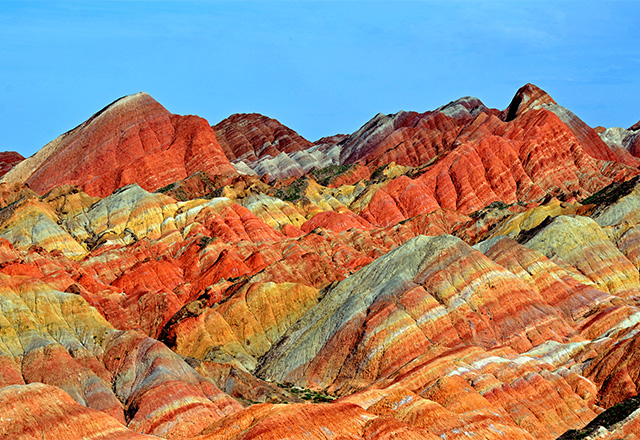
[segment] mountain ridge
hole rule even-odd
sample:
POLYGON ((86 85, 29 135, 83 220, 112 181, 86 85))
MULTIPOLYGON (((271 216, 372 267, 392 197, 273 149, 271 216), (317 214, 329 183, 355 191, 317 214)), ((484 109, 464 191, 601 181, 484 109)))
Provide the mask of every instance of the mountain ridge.
MULTIPOLYGON (((0 184, 0 435, 19 439, 156 438, 195 440, 273 440, 282 438, 415 439, 552 439, 590 424, 598 415, 636 395, 640 389, 640 302, 640 162, 632 155, 637 129, 593 129, 535 85, 527 84, 517 91, 507 109, 489 109, 477 98, 463 97, 431 111, 376 115, 355 132, 310 142, 276 120, 259 114, 235 114, 213 126, 200 117, 174 115, 144 92, 116 100, 30 158, 0 154, 0 163, 9 170, 0 184)), ((633 440, 640 418, 633 412, 598 435, 633 440)))

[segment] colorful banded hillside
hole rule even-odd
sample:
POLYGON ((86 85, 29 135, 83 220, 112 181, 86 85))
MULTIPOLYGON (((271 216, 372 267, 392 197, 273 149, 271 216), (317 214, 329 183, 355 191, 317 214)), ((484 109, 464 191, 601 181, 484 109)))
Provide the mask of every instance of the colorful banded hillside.
POLYGON ((628 128, 592 128, 537 87, 527 83, 504 110, 487 108, 478 98, 465 97, 431 111, 378 114, 352 134, 336 134, 311 142, 276 120, 259 114, 236 114, 212 126, 203 117, 174 115, 144 92, 120 98, 26 159, 14 152, 0 153, 0 438, 25 440, 134 439, 234 440, 317 439, 473 439, 640 438, 640 414, 635 397, 640 387, 640 123, 628 128))

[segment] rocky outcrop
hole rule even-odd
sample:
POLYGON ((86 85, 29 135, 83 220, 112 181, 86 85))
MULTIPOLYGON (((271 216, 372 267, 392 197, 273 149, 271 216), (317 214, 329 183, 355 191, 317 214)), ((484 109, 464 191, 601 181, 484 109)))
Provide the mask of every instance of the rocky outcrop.
POLYGON ((640 157, 640 124, 636 124, 636 125, 628 129, 629 130, 617 127, 613 127, 605 130, 599 134, 602 139, 609 147, 614 148, 627 150, 629 153, 635 157, 640 157))
POLYGON ((311 439, 342 438, 370 440, 379 439, 424 440, 434 440, 438 438, 425 430, 402 423, 388 417, 381 417, 366 411, 357 405, 346 403, 337 403, 330 405, 311 405, 307 404, 281 405, 256 405, 223 423, 218 423, 205 430, 202 440, 222 439, 227 440, 273 440, 285 438, 307 438, 311 439))
POLYGON ((401 165, 418 166, 423 165, 442 152, 450 149, 454 141, 469 118, 460 119, 456 117, 451 117, 440 111, 434 111, 421 114, 414 112, 402 112, 392 115, 378 114, 357 131, 339 144, 341 146, 340 159, 341 164, 363 163, 374 169, 394 161, 401 165))
POLYGON ((235 114, 217 124, 213 127, 219 142, 226 154, 240 173, 249 175, 266 176, 271 180, 276 180, 302 176, 315 169, 320 169, 337 164, 340 149, 336 144, 346 136, 339 135, 323 138, 312 144, 294 131, 275 120, 259 114, 235 114))
POLYGON ((573 268, 575 272, 575 277, 584 279, 586 283, 593 284, 602 291, 621 296, 633 296, 639 294, 638 285, 638 271, 608 239, 605 233, 593 220, 584 217, 558 216, 532 238, 524 243, 524 245, 573 268))
POLYGON ((263 358, 258 373, 274 380, 298 382, 302 384, 351 390, 386 376, 410 360, 415 354, 439 346, 453 347, 470 343, 488 348, 500 345, 510 345, 518 350, 523 350, 548 340, 562 340, 571 333, 571 327, 540 296, 514 276, 455 238, 444 236, 433 238, 419 236, 377 260, 331 289, 324 298, 288 331, 286 336, 263 358), (503 300, 510 297, 509 307, 503 300))
POLYGON ((557 103, 544 91, 531 83, 528 83, 522 87, 517 91, 508 107, 501 113, 501 118, 507 122, 511 121, 515 119, 530 110, 534 110, 542 107, 546 105, 553 105, 557 103))
POLYGON ((559 105, 545 92, 532 84, 527 84, 518 90, 510 105, 501 115, 504 120, 508 122, 532 110, 544 109, 552 112, 562 120, 576 137, 583 149, 591 156, 597 159, 617 162, 637 167, 640 163, 628 154, 625 149, 610 143, 606 145, 602 141, 603 133, 598 134, 568 109, 559 105))
POLYGON ((10 171, 13 167, 19 163, 24 160, 24 157, 20 154, 16 152, 12 151, 6 152, 0 152, 0 178, 10 171))
MULTIPOLYGON (((162 344, 138 333, 116 331, 80 294, 77 288, 65 293, 40 280, 47 278, 37 264, 20 262, 15 265, 8 264, 15 255, 10 252, 3 255, 0 296, 0 320, 4 326, 0 336, 2 375, 2 386, 16 385, 4 392, 8 407, 19 417, 31 400, 41 408, 42 416, 33 426, 34 431, 45 430, 50 433, 52 428, 41 424, 51 418, 55 425, 72 423, 75 430, 96 430, 92 423, 83 428, 75 417, 59 421, 65 408, 82 420, 98 412, 97 422, 125 434, 125 430, 118 427, 120 422, 136 432, 172 437, 194 435, 220 418, 241 408, 238 404, 197 373, 178 356, 162 344), (72 398, 78 404, 93 410, 86 411, 71 403, 72 398), (24 387, 37 382, 48 386, 24 387), (45 391, 50 387, 56 389, 53 393, 45 391)), ((0 429, 7 429, 5 423, 16 425, 3 418, 0 429)), ((62 281, 53 277, 50 282, 54 285, 62 281)))

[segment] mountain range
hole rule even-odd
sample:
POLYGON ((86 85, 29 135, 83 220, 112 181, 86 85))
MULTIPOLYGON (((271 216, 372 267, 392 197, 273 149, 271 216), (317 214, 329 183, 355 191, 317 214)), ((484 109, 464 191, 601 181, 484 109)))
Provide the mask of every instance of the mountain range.
POLYGON ((543 439, 570 438, 637 439, 640 428, 640 274, 640 122, 627 129, 591 127, 535 85, 526 84, 503 110, 488 108, 478 98, 464 97, 431 111, 378 114, 352 134, 334 134, 312 142, 275 120, 259 114, 235 114, 213 126, 202 117, 174 115, 145 92, 120 98, 27 158, 15 152, 0 153, 0 438, 23 439, 386 439, 543 439))

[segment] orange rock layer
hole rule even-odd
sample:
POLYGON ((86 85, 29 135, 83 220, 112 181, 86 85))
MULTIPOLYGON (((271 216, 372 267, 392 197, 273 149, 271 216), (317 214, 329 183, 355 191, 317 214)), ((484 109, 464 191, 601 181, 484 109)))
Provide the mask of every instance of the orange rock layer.
POLYGON ((197 171, 204 171, 213 177, 225 178, 234 175, 235 171, 219 145, 213 131, 204 119, 194 116, 179 116, 171 114, 147 94, 141 93, 119 99, 94 115, 87 121, 48 144, 36 154, 13 168, 2 180, 9 182, 24 181, 35 191, 42 194, 62 185, 69 184, 78 186, 90 195, 105 197, 120 187, 134 182, 149 190, 154 190, 184 178, 197 171))

